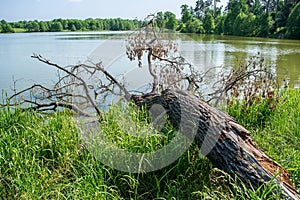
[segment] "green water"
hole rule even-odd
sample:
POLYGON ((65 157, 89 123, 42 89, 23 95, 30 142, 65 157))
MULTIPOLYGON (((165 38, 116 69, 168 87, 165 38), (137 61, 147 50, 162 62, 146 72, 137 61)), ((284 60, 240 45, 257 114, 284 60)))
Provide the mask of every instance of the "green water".
MULTIPOLYGON (((79 32, 77 33, 28 33, 6 34, 0 34, 0 88, 10 92, 14 81, 13 80, 17 81, 17 87, 21 89, 34 82, 45 83, 52 82, 56 77, 56 70, 29 57, 34 53, 40 54, 54 62, 64 66, 86 61, 90 57, 97 60, 103 60, 105 65, 113 71, 116 75, 127 73, 136 68, 136 63, 132 63, 126 58, 124 42, 126 35, 124 32, 79 32)), ((267 65, 273 67, 276 72, 278 77, 282 77, 286 76, 294 87, 300 87, 300 40, 284 40, 260 38, 252 38, 225 36, 206 35, 182 35, 181 46, 181 54, 201 70, 206 70, 215 66, 224 66, 229 67, 236 66, 236 63, 240 61, 255 55, 259 52, 264 56, 267 65)))
POLYGON ((205 51, 199 52, 201 54, 210 54, 212 58, 217 64, 217 65, 234 66, 239 62, 257 54, 258 52, 264 57, 266 65, 274 68, 278 77, 282 79, 286 77, 290 80, 290 84, 295 87, 300 87, 300 40, 283 40, 279 39, 259 38, 238 37, 234 36, 201 35, 191 35, 191 39, 192 38, 197 41, 201 44, 205 44, 206 48, 205 51))

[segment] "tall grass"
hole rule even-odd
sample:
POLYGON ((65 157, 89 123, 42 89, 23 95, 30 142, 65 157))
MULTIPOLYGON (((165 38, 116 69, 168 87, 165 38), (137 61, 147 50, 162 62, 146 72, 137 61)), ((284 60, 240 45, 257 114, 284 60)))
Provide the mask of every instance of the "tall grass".
MULTIPOLYGON (((221 180, 224 174, 215 171, 207 159, 201 159, 198 155, 198 148, 194 145, 178 160, 171 165, 155 172, 140 174, 133 174, 118 171, 105 166, 82 147, 82 141, 74 120, 68 112, 54 113, 47 117, 39 115, 31 111, 24 111, 17 109, 2 108, 0 112, 0 196, 4 199, 173 199, 196 199, 204 197, 219 198, 230 198, 232 194, 223 180, 218 183, 217 179, 221 180)), ((103 123, 102 128, 105 128, 106 134, 111 133, 111 139, 116 141, 119 146, 135 150, 155 150, 158 142, 163 145, 168 137, 151 138, 152 142, 147 143, 129 138, 127 133, 115 122, 121 118, 120 112, 125 112, 119 107, 113 107, 106 115, 107 123, 103 123), (141 149, 132 149, 138 146, 141 149)), ((130 120, 136 123, 140 131, 150 126, 144 120, 140 120, 142 113, 136 113, 131 109, 130 120)), ((163 132, 172 134, 172 128, 168 127, 163 132)), ((128 122, 129 117, 123 119, 128 122)))
POLYGON ((275 159, 279 163, 288 170, 291 175, 291 179, 300 193, 300 90, 290 88, 288 89, 282 89, 279 98, 279 100, 275 107, 271 107, 268 101, 264 99, 255 104, 248 106, 243 102, 235 102, 228 107, 228 113, 233 116, 242 124, 252 131, 254 139, 259 146, 264 149, 266 153, 275 159))
MULTIPOLYGON (((6 107, 0 109, 0 198, 5 199, 249 199, 278 198, 271 195, 271 190, 276 186, 269 184, 264 191, 247 188, 243 190, 234 185, 235 181, 227 174, 212 167, 208 159, 199 157, 199 150, 195 143, 191 145, 187 152, 171 165, 153 172, 138 174, 121 172, 104 165, 98 160, 86 149, 82 147, 81 134, 71 114, 67 112, 54 113, 48 116, 41 116, 31 111, 23 111, 17 108, 13 110, 6 107), (236 189, 235 194, 232 189, 236 189)), ((300 177, 300 152, 299 148, 300 136, 299 129, 300 115, 299 90, 290 89, 284 92, 275 111, 268 115, 263 126, 260 125, 249 127, 254 133, 254 140, 281 164, 285 166, 292 175, 292 179, 299 189, 300 177)), ((150 131, 152 127, 148 124, 150 120, 145 111, 136 111, 130 107, 125 107, 115 105, 105 115, 105 121, 100 124, 101 129, 118 147, 128 149, 134 152, 146 152, 153 151, 168 143, 175 135, 173 128, 169 125, 156 134, 142 139, 128 135, 128 129, 134 130, 138 133, 150 131), (130 124, 137 125, 130 128, 130 124)), ((231 107, 231 113, 244 124, 243 114, 238 115, 240 107, 236 104, 231 107)))
POLYGON ((254 131, 254 138, 257 143, 270 155, 287 169, 291 175, 291 180, 295 183, 300 193, 300 89, 290 89, 282 92, 280 103, 279 102, 274 113, 270 118, 268 125, 264 129, 260 130, 258 129, 254 131))

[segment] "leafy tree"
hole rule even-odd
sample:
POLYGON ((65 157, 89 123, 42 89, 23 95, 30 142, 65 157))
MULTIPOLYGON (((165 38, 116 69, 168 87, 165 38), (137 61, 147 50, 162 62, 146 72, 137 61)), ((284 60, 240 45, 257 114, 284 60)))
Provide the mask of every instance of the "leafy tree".
POLYGON ((277 0, 261 0, 262 7, 266 14, 267 12, 267 14, 271 12, 269 11, 275 11, 277 6, 276 7, 277 3, 277 0))
POLYGON ((244 13, 242 12, 236 17, 233 28, 233 33, 234 35, 238 35, 240 36, 244 35, 246 31, 242 28, 245 28, 243 27, 243 23, 246 21, 247 15, 244 13))
POLYGON ((177 31, 179 31, 183 33, 187 33, 186 28, 186 26, 183 22, 179 21, 179 23, 177 27, 177 31))
POLYGON ((165 17, 164 13, 160 11, 160 12, 157 13, 155 22, 156 24, 155 25, 161 28, 165 28, 165 17))
POLYGON ((25 21, 19 21, 15 23, 14 22, 14 27, 17 28, 25 28, 25 21))
POLYGON ((62 25, 64 30, 67 30, 68 28, 68 20, 66 19, 61 19, 60 21, 62 25))
POLYGON ((231 12, 229 12, 229 13, 225 15, 225 17, 223 25, 223 31, 224 31, 223 33, 227 35, 232 35, 233 33, 233 24, 235 19, 237 15, 235 13, 231 12))
POLYGON ((215 33, 218 34, 223 34, 224 30, 223 31, 225 17, 223 16, 218 16, 215 21, 216 26, 215 29, 215 33))
POLYGON ((40 30, 40 26, 38 22, 36 21, 32 21, 28 23, 27 24, 26 28, 28 32, 39 32, 40 30))
POLYGON ((182 14, 181 21, 184 23, 191 22, 193 18, 193 16, 188 6, 189 5, 182 5, 181 8, 181 16, 182 14))
POLYGON ((108 21, 109 20, 102 20, 103 30, 109 30, 109 26, 110 28, 108 21))
POLYGON ((124 22, 125 20, 120 19, 122 18, 118 18, 117 20, 118 22, 118 26, 119 24, 118 30, 125 30, 124 26, 124 22))
POLYGON ((287 36, 290 38, 300 39, 300 2, 298 2, 291 12, 288 18, 287 23, 287 36))
MULTIPOLYGON (((103 24, 101 19, 97 19, 96 26, 97 24, 98 30, 103 30, 103 24)), ((126 29, 128 30, 132 29, 132 28, 128 28, 130 29, 126 29)), ((130 27, 130 25, 126 25, 129 26, 130 27)))
POLYGON ((70 30, 72 31, 76 31, 76 26, 73 24, 72 23, 70 30))
POLYGON ((262 6, 260 0, 255 0, 254 3, 251 8, 251 13, 253 13, 255 15, 262 15, 260 14, 264 13, 263 7, 262 6))
POLYGON ((119 21, 115 19, 110 19, 109 22, 110 27, 109 30, 116 31, 116 30, 120 30, 119 27, 119 21))
POLYGON ((54 21, 56 22, 52 22, 50 26, 50 31, 53 32, 59 32, 63 31, 63 27, 60 21, 54 21))
POLYGON ((254 34, 255 36, 264 37, 269 37, 270 33, 270 30, 274 23, 272 19, 268 13, 264 13, 256 17, 255 22, 257 28, 256 29, 254 34))
POLYGON ((219 0, 197 0, 196 3, 195 10, 194 8, 197 18, 200 18, 198 19, 203 20, 206 14, 209 10, 213 10, 213 17, 216 18, 217 16, 217 14, 218 10, 216 5, 218 1, 219 2, 221 1, 219 0))
POLYGON ((83 25, 81 20, 76 20, 78 19, 74 20, 73 21, 73 22, 76 28, 76 30, 82 30, 83 29, 83 25))
POLYGON ((233 33, 234 35, 245 36, 254 36, 255 24, 255 20, 256 18, 252 13, 248 14, 241 12, 237 17, 235 21, 233 29, 233 33))
POLYGON ((248 13, 252 12, 251 11, 251 7, 252 8, 254 4, 254 0, 246 0, 246 3, 248 7, 248 13))
POLYGON ((215 24, 214 23, 214 18, 210 12, 207 12, 204 18, 203 23, 203 28, 205 29, 205 33, 209 33, 208 34, 214 33, 215 24))
POLYGON ((49 27, 47 23, 42 21, 40 22, 39 23, 40 31, 43 32, 49 31, 49 27))
POLYGON ((256 16, 254 14, 250 13, 246 16, 248 17, 244 20, 247 20, 243 22, 242 27, 245 31, 245 36, 255 36, 254 33, 254 32, 256 28, 255 24, 256 16))
POLYGON ((0 24, 1 28, 1 33, 14 33, 15 32, 11 25, 4 20, 1 20, 0 24))
POLYGON ((91 30, 93 31, 98 30, 99 27, 97 25, 97 21, 91 18, 87 18, 89 19, 84 20, 84 26, 86 30, 91 30))
POLYGON ((165 28, 172 30, 176 30, 176 29, 178 25, 178 20, 176 19, 176 15, 171 12, 167 11, 167 13, 166 11, 164 15, 165 17, 165 28))
POLYGON ((183 24, 180 24, 181 30, 179 31, 186 33, 200 33, 204 32, 203 28, 202 23, 198 18, 194 18, 192 12, 193 9, 188 9, 190 8, 186 5, 182 5, 181 8, 181 15, 182 13, 181 22, 183 24))
POLYGON ((198 19, 193 20, 195 21, 189 21, 186 25, 186 32, 191 33, 205 33, 205 31, 203 27, 203 23, 198 19))
POLYGON ((68 27, 68 20, 67 20, 60 18, 59 19, 55 19, 51 21, 54 22, 60 22, 62 26, 63 29, 67 29, 68 27))
POLYGON ((205 16, 207 11, 209 10, 211 5, 212 5, 212 0, 205 0, 207 1, 201 0, 197 0, 196 3, 195 10, 194 8, 197 17, 198 19, 203 20, 205 16))
POLYGON ((233 25, 238 14, 240 13, 241 9, 237 1, 238 0, 234 0, 230 2, 229 3, 227 7, 228 11, 228 12, 225 16, 224 25, 224 29, 223 27, 224 33, 224 34, 231 35, 233 34, 233 25))
POLYGON ((124 28, 124 30, 131 30, 135 29, 135 25, 134 25, 133 21, 129 20, 127 20, 123 22, 124 28))
POLYGON ((275 25, 277 28, 281 27, 285 27, 286 25, 286 21, 287 23, 288 16, 290 12, 286 7, 284 3, 284 1, 280 1, 278 4, 277 12, 275 18, 275 25))

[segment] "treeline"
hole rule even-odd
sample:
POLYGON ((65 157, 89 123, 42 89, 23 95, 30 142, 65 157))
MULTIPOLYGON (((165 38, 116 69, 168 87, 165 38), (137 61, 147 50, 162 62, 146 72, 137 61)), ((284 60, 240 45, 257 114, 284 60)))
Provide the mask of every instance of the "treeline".
MULTIPOLYGON (((184 33, 218 34, 244 36, 257 37, 266 37, 287 38, 300 39, 300 0, 230 0, 225 8, 219 7, 217 3, 221 0, 197 0, 194 7, 190 7, 186 5, 181 5, 181 15, 179 19, 171 12, 158 12, 156 22, 158 27, 170 29, 184 33)), ((21 21, 8 23, 4 20, 0 21, 0 32, 6 33, 21 30, 29 32, 66 31, 75 31, 130 30, 140 27, 144 22, 137 20, 119 19, 88 19, 84 20, 70 19, 57 19, 50 21, 21 21)))
POLYGON ((49 21, 36 21, 38 20, 30 21, 25 21, 13 22, 9 23, 4 20, 0 21, 0 32, 5 33, 12 33, 16 31, 27 32, 50 32, 73 31, 96 31, 109 30, 113 31, 122 30, 132 30, 137 28, 141 26, 141 21, 137 20, 130 20, 117 18, 115 19, 95 19, 89 18, 84 20, 72 19, 56 19, 49 21))
POLYGON ((259 37, 266 37, 287 38, 300 39, 300 0, 230 0, 223 12, 222 13, 223 8, 217 6, 217 0, 197 0, 194 8, 186 5, 181 5, 181 18, 176 21, 174 14, 169 12, 161 13, 163 12, 158 13, 158 25, 166 28, 175 30, 186 33, 218 34, 244 36, 259 37))

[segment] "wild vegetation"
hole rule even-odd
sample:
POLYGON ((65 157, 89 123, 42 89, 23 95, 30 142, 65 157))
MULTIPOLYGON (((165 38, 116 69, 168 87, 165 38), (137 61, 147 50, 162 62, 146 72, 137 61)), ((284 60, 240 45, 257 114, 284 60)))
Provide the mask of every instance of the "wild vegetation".
MULTIPOLYGON (((233 0, 229 1, 225 8, 218 6, 219 1, 215 0, 196 0, 195 7, 190 7, 186 5, 181 5, 181 15, 177 20, 176 15, 169 11, 157 13, 157 19, 158 27, 160 27, 185 33, 218 34, 257 37, 268 37, 285 38, 300 39, 299 33, 300 29, 299 18, 300 20, 300 2, 296 0, 233 0)), ((0 23, 0 32, 4 33, 15 32, 46 32, 50 31, 54 32, 63 31, 95 31, 110 30, 114 31, 119 30, 132 30, 140 27, 144 21, 123 19, 118 18, 114 19, 93 19, 89 18, 84 20, 72 19, 56 19, 49 21, 40 21, 36 20, 32 21, 7 22, 3 19, 0 23)))
MULTIPOLYGON (((208 159, 199 156, 199 148, 193 144, 182 157, 170 166, 154 172, 143 174, 133 174, 117 171, 100 163, 90 152, 83 148, 80 133, 75 122, 69 112, 54 113, 48 116, 42 116, 30 110, 26 111, 18 109, 13 110, 7 107, 1 107, 0 114, 0 196, 5 199, 61 199, 66 198, 81 199, 185 199, 280 199, 269 194, 277 186, 272 182, 262 191, 245 187, 243 192, 236 184, 234 180, 224 172, 212 167, 208 159), (235 195, 230 188, 236 188, 235 195)), ((254 132, 255 141, 290 172, 292 180, 300 191, 300 151, 299 147, 300 141, 299 123, 300 119, 300 89, 283 89, 275 110, 263 119, 264 123, 257 123, 257 117, 269 112, 269 107, 265 106, 266 102, 262 101, 245 107, 245 102, 234 102, 228 106, 228 112, 244 125, 254 132), (253 111, 245 115, 245 109, 253 111)), ((101 125, 106 133, 112 134, 111 139, 116 141, 120 145, 130 149, 137 149, 147 151, 152 148, 156 149, 158 141, 163 142, 172 132, 172 127, 166 127, 163 138, 150 138, 157 142, 145 141, 133 141, 124 128, 117 126, 120 119, 125 124, 135 123, 140 127, 140 131, 149 128, 143 117, 146 113, 142 111, 137 111, 131 107, 116 106, 111 108, 109 112, 105 114, 106 122, 101 125), (123 115, 125 108, 130 114, 130 123, 127 116, 123 115)))

